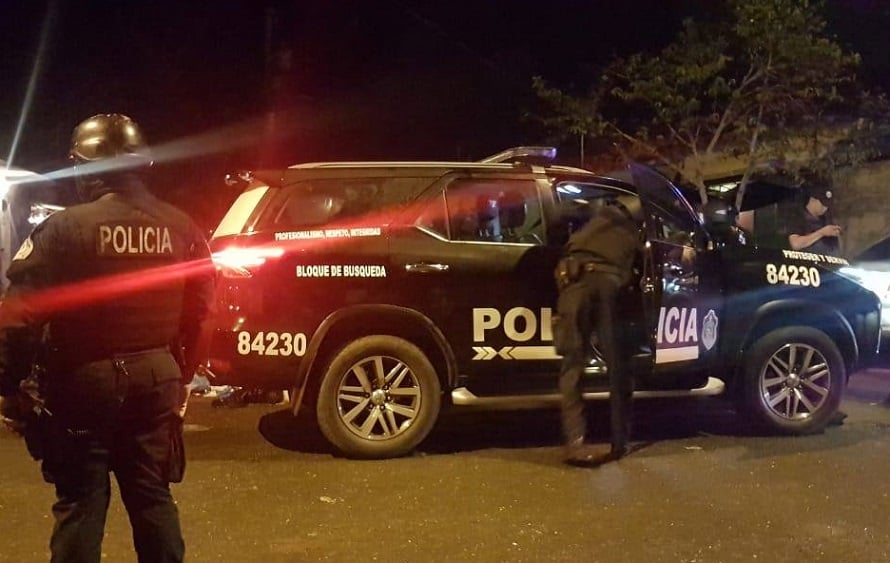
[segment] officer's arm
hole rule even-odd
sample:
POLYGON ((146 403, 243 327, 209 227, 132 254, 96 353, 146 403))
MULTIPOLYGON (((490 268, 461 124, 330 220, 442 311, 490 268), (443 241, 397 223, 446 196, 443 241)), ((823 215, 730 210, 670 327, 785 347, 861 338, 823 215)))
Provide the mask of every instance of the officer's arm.
POLYGON ((41 296, 46 296, 45 290, 51 280, 52 248, 51 240, 55 231, 53 226, 44 224, 35 229, 25 241, 14 257, 7 272, 10 284, 0 303, 0 396, 17 395, 20 381, 29 375, 32 361, 39 349, 42 323, 50 312, 41 306, 41 296))
POLYGON ((805 235, 795 234, 791 233, 788 237, 789 246, 793 250, 799 250, 808 248, 824 237, 820 229, 811 233, 805 235))
POLYGON ((196 226, 190 255, 190 259, 195 266, 194 271, 186 280, 180 328, 180 338, 184 355, 183 378, 190 380, 199 364, 208 358, 212 331, 212 322, 215 311, 215 296, 216 270, 212 262, 209 247, 196 226))
POLYGON ((817 242, 823 236, 818 231, 808 232, 808 227, 807 223, 804 219, 805 210, 800 210, 790 216, 784 230, 788 247, 793 250, 801 250, 807 248, 817 242))

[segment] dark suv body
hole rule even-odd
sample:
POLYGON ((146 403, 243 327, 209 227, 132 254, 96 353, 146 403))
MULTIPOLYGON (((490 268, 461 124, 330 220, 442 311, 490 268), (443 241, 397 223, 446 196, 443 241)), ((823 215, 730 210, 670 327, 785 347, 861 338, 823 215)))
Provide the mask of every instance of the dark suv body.
MULTIPOLYGON (((756 248, 742 243, 729 226, 703 219, 668 180, 646 167, 630 165, 628 179, 602 177, 581 169, 529 163, 521 149, 486 162, 319 163, 241 175, 244 190, 214 233, 211 244, 220 270, 219 315, 209 366, 221 383, 292 390, 294 409, 312 409, 326 438, 347 456, 388 458, 409 452, 427 435, 443 406, 524 407, 555 402, 560 361, 552 346, 551 319, 556 293, 552 272, 579 208, 595 206, 616 194, 639 194, 646 212, 647 243, 639 280, 623 299, 628 328, 636 333, 640 348, 634 360, 637 397, 732 392, 755 422, 784 433, 819 432, 837 407, 849 373, 876 357, 881 309, 876 296, 836 271, 845 261, 808 253, 756 248)), ((585 383, 588 399, 608 396, 606 371, 594 352, 585 383)))

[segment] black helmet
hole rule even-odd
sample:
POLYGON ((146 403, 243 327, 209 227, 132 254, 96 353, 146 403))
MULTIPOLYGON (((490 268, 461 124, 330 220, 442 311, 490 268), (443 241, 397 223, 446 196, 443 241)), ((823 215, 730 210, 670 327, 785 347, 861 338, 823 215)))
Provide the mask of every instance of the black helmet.
POLYGON ((130 117, 120 114, 97 114, 83 121, 74 129, 69 155, 74 163, 74 170, 78 188, 84 196, 104 185, 103 178, 109 174, 130 171, 152 165, 151 155, 140 128, 130 117))

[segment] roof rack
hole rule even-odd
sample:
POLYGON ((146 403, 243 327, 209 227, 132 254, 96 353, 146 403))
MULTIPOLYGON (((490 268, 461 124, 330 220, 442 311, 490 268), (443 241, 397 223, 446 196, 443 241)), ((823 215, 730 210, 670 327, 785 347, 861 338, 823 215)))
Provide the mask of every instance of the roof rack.
POLYGON ((481 163, 518 163, 544 165, 545 166, 551 164, 556 158, 557 150, 555 147, 539 146, 518 146, 503 151, 480 160, 481 163))

